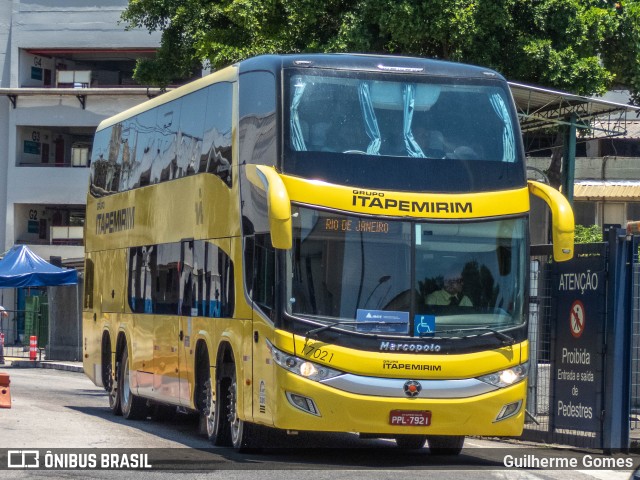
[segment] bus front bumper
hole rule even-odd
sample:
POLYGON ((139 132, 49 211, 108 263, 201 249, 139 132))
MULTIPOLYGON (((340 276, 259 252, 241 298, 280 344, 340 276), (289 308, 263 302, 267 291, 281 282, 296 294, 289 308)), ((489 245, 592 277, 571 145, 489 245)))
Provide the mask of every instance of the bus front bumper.
POLYGON ((272 404, 273 426, 280 429, 337 432, 351 432, 386 435, 467 435, 518 436, 522 433, 524 421, 525 399, 527 384, 526 380, 511 386, 467 397, 445 398, 440 393, 440 398, 409 398, 403 391, 392 397, 348 392, 277 369, 275 400, 272 404))

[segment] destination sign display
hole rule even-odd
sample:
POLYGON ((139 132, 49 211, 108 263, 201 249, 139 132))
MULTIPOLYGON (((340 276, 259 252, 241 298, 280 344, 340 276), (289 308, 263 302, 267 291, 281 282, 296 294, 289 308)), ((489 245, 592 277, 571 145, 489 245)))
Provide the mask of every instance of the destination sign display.
POLYGON ((391 222, 340 217, 329 217, 321 220, 321 228, 328 232, 360 232, 367 233, 388 234, 393 232, 393 225, 391 222))

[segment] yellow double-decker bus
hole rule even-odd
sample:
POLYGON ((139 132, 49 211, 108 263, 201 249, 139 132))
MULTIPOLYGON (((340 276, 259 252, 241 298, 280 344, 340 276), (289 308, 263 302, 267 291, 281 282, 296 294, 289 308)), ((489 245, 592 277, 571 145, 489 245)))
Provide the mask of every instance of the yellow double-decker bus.
POLYGON ((111 410, 130 419, 147 417, 151 408, 177 407, 199 413, 210 441, 240 449, 265 445, 273 430, 355 432, 364 437, 393 438, 402 449, 429 447, 434 452, 460 453, 466 435, 517 436, 522 432, 528 369, 527 314, 530 192, 545 199, 552 210, 555 259, 566 260, 573 254, 573 216, 568 203, 555 189, 526 180, 523 148, 516 113, 507 83, 499 74, 484 68, 416 58, 355 55, 277 55, 252 58, 219 71, 102 122, 95 134, 87 208, 83 346, 85 373, 108 391, 111 410))

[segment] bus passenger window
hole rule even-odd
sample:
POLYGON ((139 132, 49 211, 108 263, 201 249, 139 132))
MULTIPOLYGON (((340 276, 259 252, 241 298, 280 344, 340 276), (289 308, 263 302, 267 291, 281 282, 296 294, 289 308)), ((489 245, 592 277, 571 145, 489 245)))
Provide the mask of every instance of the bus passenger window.
POLYGON ((179 314, 178 310, 180 293, 180 273, 178 269, 178 265, 180 261, 180 243, 172 243, 158 245, 156 274, 154 277, 156 280, 156 285, 153 290, 154 294, 154 313, 165 314, 179 314))
POLYGON ((239 127, 240 137, 240 143, 243 147, 241 154, 240 163, 254 164, 275 165, 277 157, 276 148, 276 85, 275 78, 272 73, 264 71, 241 73, 239 83, 239 109, 240 123, 239 127))
POLYGON ((269 314, 275 305, 275 296, 274 292, 275 284, 275 251, 271 245, 270 235, 266 234, 255 235, 254 262, 253 289, 253 298, 254 302, 265 310, 269 314))
POLYGON ((154 285, 156 281, 156 256, 157 246, 145 246, 129 249, 129 263, 128 292, 129 306, 133 312, 140 313, 154 313, 154 303, 153 299, 154 285))
POLYGON ((229 188, 232 183, 232 172, 231 168, 232 158, 232 125, 233 87, 232 83, 224 82, 207 87, 208 95, 206 101, 206 112, 203 137, 201 144, 200 162, 197 167, 199 172, 206 172, 214 174, 223 180, 229 188))
POLYGON ((182 243, 182 255, 180 277, 180 287, 179 314, 186 316, 194 316, 194 291, 196 287, 194 280, 195 259, 194 254, 194 240, 188 241, 182 243))
POLYGON ((94 287, 94 263, 91 259, 87 258, 85 262, 84 283, 84 309, 93 309, 94 287))

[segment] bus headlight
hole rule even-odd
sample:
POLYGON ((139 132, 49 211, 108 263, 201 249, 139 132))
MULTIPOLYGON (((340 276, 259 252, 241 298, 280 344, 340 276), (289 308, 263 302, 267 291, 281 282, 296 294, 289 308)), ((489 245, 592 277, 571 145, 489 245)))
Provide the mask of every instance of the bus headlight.
POLYGON ((501 388, 507 387, 517 383, 527 378, 528 374, 529 363, 525 361, 525 363, 500 371, 478 377, 477 379, 494 386, 501 388))
POLYGON ((343 372, 285 353, 274 347, 268 340, 267 344, 271 352, 273 360, 281 367, 295 374, 314 381, 320 381, 335 377, 343 374, 343 372))

